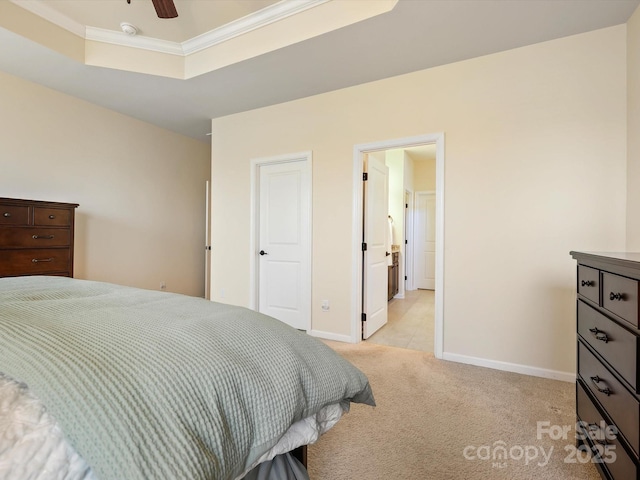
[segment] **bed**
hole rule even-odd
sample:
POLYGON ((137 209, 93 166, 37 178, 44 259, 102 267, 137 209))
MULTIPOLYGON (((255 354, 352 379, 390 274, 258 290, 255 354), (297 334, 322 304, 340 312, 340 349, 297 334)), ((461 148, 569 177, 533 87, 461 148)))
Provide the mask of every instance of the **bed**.
POLYGON ((321 342, 270 317, 246 309, 187 296, 57 276, 38 275, 0 278, 0 478, 41 479, 202 479, 303 478, 305 468, 288 453, 315 441, 347 412, 352 402, 376 405, 366 375, 321 342))

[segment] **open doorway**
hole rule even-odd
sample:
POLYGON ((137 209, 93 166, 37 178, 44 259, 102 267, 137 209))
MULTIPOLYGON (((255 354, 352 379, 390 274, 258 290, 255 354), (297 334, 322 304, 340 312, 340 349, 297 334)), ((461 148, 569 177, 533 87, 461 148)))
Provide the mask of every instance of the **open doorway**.
MULTIPOLYGON (((436 152, 435 143, 407 148, 392 149, 368 154, 378 156, 385 164, 389 171, 388 206, 388 216, 390 231, 390 250, 393 261, 389 263, 387 307, 387 323, 371 336, 365 336, 369 342, 379 344, 434 353, 435 279, 435 188, 436 152)), ((362 327, 367 329, 369 320, 362 327)))
MULTIPOLYGON (((372 154, 379 158, 384 158, 390 170, 390 186, 389 219, 393 224, 392 247, 398 257, 398 287, 388 304, 389 325, 374 333, 369 341, 377 342, 376 336, 385 339, 379 343, 388 343, 389 333, 382 333, 386 330, 402 330, 398 321, 402 318, 410 323, 430 321, 431 334, 425 333, 421 335, 422 346, 414 345, 416 349, 432 351, 438 359, 442 357, 444 321, 443 312, 443 254, 444 224, 443 219, 444 203, 444 134, 434 134, 386 141, 363 145, 357 145, 354 149, 354 175, 360 182, 354 182, 354 238, 363 239, 364 213, 363 180, 364 159, 372 154), (433 289, 418 289, 415 275, 420 269, 416 267, 416 261, 425 262, 424 251, 416 252, 414 245, 416 234, 416 193, 432 192, 434 200, 431 230, 433 242, 435 248, 427 262, 433 267, 433 289), (393 323, 399 326, 389 328, 393 323), (430 343, 426 348, 424 342, 430 343)), ((357 285, 357 298, 353 325, 354 341, 360 341, 364 323, 360 324, 356 320, 366 321, 366 301, 367 289, 362 287, 362 282, 366 282, 366 270, 362 267, 366 252, 360 252, 360 258, 354 254, 354 281, 357 285)), ((410 340, 411 333, 404 331, 404 340, 410 340)), ((396 345, 406 348, 412 348, 408 341, 406 345, 396 345)), ((424 224, 419 229, 424 231, 424 224)))

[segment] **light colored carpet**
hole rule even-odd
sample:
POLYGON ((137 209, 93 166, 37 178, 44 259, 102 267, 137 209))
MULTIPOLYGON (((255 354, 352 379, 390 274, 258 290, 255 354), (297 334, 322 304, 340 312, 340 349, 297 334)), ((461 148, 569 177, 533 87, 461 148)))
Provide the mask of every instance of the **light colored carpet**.
POLYGON ((312 480, 383 479, 558 479, 595 480, 600 478, 594 464, 579 462, 584 458, 572 455, 575 443, 575 388, 573 384, 450 362, 436 360, 432 354, 362 342, 357 345, 326 341, 330 346, 357 366, 368 376, 377 402, 376 408, 355 404, 335 427, 308 449, 308 469, 312 480), (537 422, 548 422, 549 426, 569 426, 567 439, 552 440, 547 433, 538 434, 537 422), (502 459, 493 455, 506 452, 502 459))

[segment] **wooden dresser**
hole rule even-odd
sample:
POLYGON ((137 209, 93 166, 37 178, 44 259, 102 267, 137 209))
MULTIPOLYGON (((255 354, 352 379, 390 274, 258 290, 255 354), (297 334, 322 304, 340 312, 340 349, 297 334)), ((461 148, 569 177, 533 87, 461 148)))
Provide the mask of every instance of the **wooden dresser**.
POLYGON ((577 371, 576 394, 577 417, 583 429, 582 436, 589 437, 586 443, 592 450, 602 477, 617 480, 638 479, 640 446, 640 372, 639 364, 640 326, 639 304, 640 282, 640 253, 601 253, 571 252, 572 257, 577 260, 577 371))
POLYGON ((74 228, 75 210, 79 204, 0 198, 0 277, 31 275, 44 275, 73 276, 74 228))

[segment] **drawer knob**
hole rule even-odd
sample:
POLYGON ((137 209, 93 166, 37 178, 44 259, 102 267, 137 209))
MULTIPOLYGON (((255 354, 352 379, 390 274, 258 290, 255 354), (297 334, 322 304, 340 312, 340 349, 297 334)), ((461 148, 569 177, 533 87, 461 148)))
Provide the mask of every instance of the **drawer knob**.
POLYGON ((612 391, 607 387, 603 389, 600 388, 598 384, 603 380, 598 377, 597 375, 593 377, 590 377, 592 382, 594 383, 595 387, 599 392, 604 394, 608 396, 611 395, 612 391))
POLYGON ((37 240, 38 239, 53 239, 54 237, 54 235, 39 235, 35 234, 31 236, 33 237, 32 238, 37 240))
POLYGON ((56 218, 55 215, 52 214, 48 216, 49 219, 53 219, 52 220, 56 218))
POLYGON ((594 286, 594 283, 596 282, 589 280, 582 280, 581 282, 581 286, 586 287, 594 286))
POLYGON ((34 259, 36 258, 32 259, 32 263, 50 262, 51 262, 55 259, 52 258, 42 259, 34 259))
POLYGON ((623 293, 616 293, 610 292, 609 299, 612 301, 616 300, 621 301, 625 299, 625 294, 623 293))
POLYGON ((7 218, 11 217, 11 213, 7 212, 6 211, 3 215, 3 217, 7 218))
POLYGON ((594 335, 597 340, 603 341, 608 344, 608 337, 606 333, 594 327, 588 330, 594 335))

